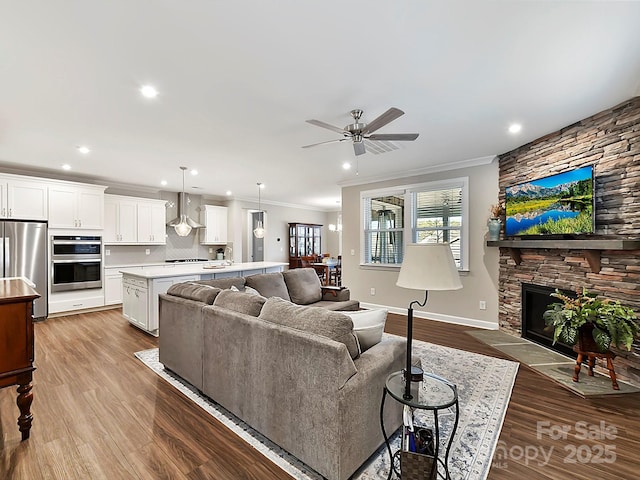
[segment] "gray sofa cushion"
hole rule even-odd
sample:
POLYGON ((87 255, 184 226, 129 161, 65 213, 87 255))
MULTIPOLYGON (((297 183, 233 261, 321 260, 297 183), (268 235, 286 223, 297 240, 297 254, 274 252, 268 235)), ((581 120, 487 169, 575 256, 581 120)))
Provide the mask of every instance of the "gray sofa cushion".
POLYGON ((283 299, 289 301, 290 297, 282 273, 278 272, 274 273, 258 274, 245 277, 245 283, 246 285, 255 289, 264 297, 278 297, 283 299))
POLYGON ((315 334, 320 335, 345 344, 352 359, 358 358, 359 350, 357 340, 353 331, 353 321, 348 317, 341 313, 314 307, 300 306, 273 296, 266 301, 259 316, 263 320, 315 334))
POLYGON ((216 297, 213 305, 249 315, 254 317, 258 317, 266 300, 264 297, 257 295, 241 292, 229 290, 222 290, 216 297))
POLYGON ((168 288, 167 294, 191 300, 198 301, 211 305, 221 289, 207 285, 188 282, 174 284, 168 288))
POLYGON ((308 305, 322 300, 322 292, 320 280, 316 272, 313 268, 300 268, 287 270, 282 274, 292 302, 301 305, 308 305))
POLYGON ((222 289, 230 289, 233 285, 241 291, 244 289, 245 281, 244 277, 230 277, 228 278, 215 279, 207 280, 200 280, 194 283, 216 287, 222 289))

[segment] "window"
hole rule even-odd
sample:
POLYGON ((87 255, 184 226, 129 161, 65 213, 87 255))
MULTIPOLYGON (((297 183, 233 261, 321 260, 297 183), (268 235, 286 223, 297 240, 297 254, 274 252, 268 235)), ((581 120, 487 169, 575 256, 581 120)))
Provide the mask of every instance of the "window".
POLYGON ((466 217, 468 209, 467 190, 468 178, 455 179, 400 187, 388 190, 362 192, 363 254, 363 264, 368 265, 401 265, 403 257, 405 243, 449 242, 457 267, 462 270, 468 270, 468 250, 466 234, 466 217))

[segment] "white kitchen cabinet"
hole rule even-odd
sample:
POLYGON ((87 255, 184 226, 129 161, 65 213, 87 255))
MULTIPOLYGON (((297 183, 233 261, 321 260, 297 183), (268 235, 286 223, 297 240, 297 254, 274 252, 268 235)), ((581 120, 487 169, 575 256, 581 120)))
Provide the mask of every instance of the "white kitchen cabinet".
POLYGON ((143 244, 153 244, 162 245, 166 244, 166 209, 164 200, 149 199, 134 197, 114 195, 105 195, 105 225, 103 237, 104 244, 126 244, 130 245, 143 244))
POLYGON ((0 217, 8 219, 31 220, 47 220, 48 186, 45 181, 30 180, 12 176, 2 176, 0 179, 0 217))
POLYGON ((147 200, 143 201, 139 201, 137 205, 138 224, 137 225, 137 242, 144 244, 166 244, 166 209, 164 200, 147 200))
POLYGON ((103 229, 104 223, 104 191, 107 187, 69 183, 59 184, 51 183, 48 190, 49 202, 48 210, 49 228, 74 229, 103 229))
POLYGON ((191 281, 195 281, 199 279, 199 275, 185 275, 174 277, 166 277, 151 279, 146 279, 129 276, 125 273, 122 280, 123 290, 123 316, 133 325, 155 336, 158 336, 159 318, 159 294, 166 292, 170 286, 176 283, 191 281))
POLYGON ((200 230, 200 243, 202 244, 223 245, 227 243, 227 235, 228 231, 227 220, 228 215, 227 208, 223 206, 203 205, 201 207, 200 221, 206 228, 200 230))
POLYGON ((123 316, 132 324, 144 330, 149 331, 149 312, 148 305, 149 293, 147 285, 147 281, 136 279, 124 278, 122 283, 123 287, 123 316))
POLYGON ((137 243, 137 202, 127 197, 123 197, 112 195, 104 195, 104 214, 105 222, 103 236, 103 244, 133 244, 137 243))

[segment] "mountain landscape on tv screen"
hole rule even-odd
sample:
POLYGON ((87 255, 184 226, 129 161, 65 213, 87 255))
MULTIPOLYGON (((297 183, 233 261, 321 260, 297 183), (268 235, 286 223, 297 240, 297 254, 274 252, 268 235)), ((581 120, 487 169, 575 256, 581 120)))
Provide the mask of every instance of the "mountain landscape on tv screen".
POLYGON ((506 225, 505 232, 507 236, 571 234, 588 233, 593 232, 593 190, 592 167, 583 168, 506 188, 506 225))

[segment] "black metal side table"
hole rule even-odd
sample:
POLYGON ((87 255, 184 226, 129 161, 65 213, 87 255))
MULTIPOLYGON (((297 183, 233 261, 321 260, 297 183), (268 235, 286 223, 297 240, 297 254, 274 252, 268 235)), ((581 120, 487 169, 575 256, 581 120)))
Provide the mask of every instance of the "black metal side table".
POLYGON ((391 462, 388 479, 392 477, 394 471, 401 478, 401 472, 397 470, 394 461, 394 457, 400 454, 402 448, 393 454, 384 426, 384 406, 387 393, 395 400, 414 409, 429 410, 433 412, 434 420, 434 459, 430 473, 424 476, 429 479, 436 478, 435 474, 445 479, 450 480, 448 461, 449 454, 459 419, 458 393, 456 385, 443 378, 431 373, 424 373, 422 382, 412 382, 411 391, 414 397, 410 399, 404 399, 405 387, 404 371, 399 371, 391 374, 386 381, 381 402, 380 413, 381 427, 391 462), (455 421, 445 451, 444 458, 439 457, 440 430, 437 412, 455 406, 455 421), (437 466, 439 462, 444 468, 444 476, 439 472, 437 466))

